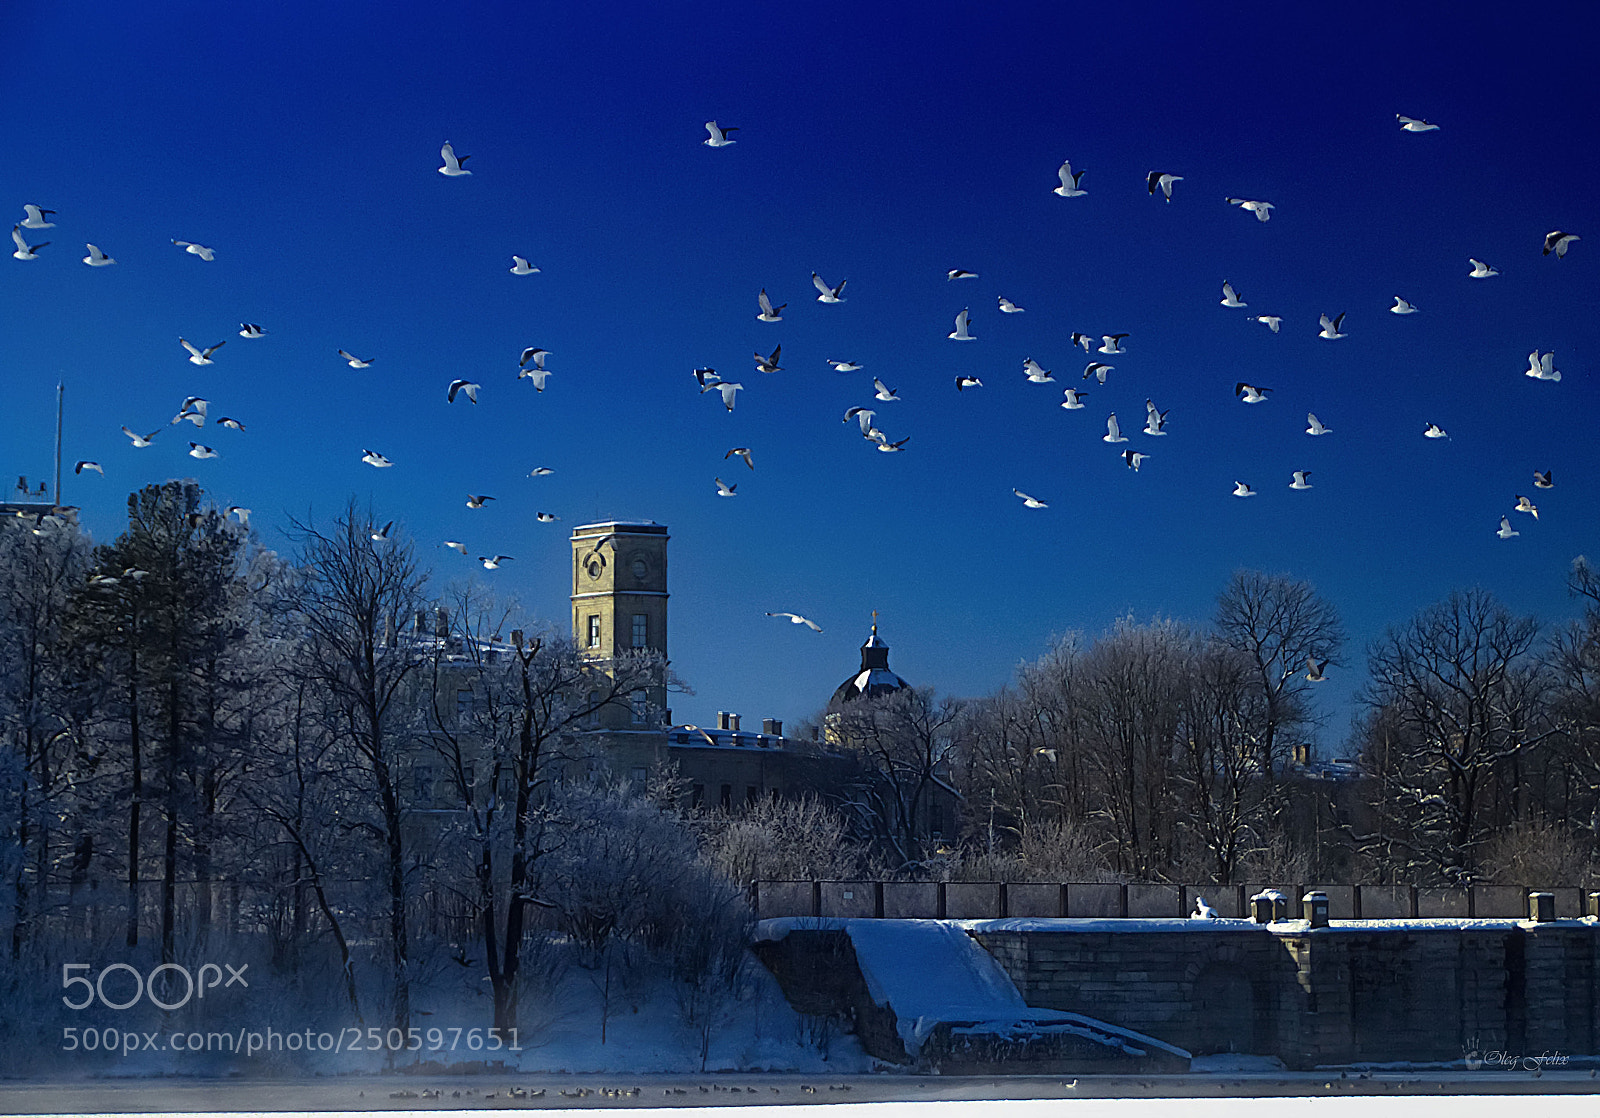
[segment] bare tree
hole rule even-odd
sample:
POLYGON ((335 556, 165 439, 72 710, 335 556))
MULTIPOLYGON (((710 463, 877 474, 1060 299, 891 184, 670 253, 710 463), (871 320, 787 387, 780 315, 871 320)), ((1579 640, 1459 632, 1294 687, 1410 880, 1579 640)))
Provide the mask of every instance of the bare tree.
POLYGON ((1305 677, 1308 660, 1335 662, 1345 637, 1335 608, 1319 596, 1310 583, 1283 575, 1244 570, 1237 571, 1219 597, 1215 628, 1221 640, 1249 658, 1262 699, 1261 715, 1252 729, 1260 771, 1270 781, 1283 766, 1283 732, 1303 724, 1309 717, 1307 698, 1311 683, 1305 677))
POLYGON ((1197 641, 1189 657, 1178 737, 1177 785, 1181 789, 1180 822, 1210 859, 1210 879, 1223 885, 1236 881, 1239 865, 1265 824, 1264 791, 1257 764, 1256 740, 1252 733, 1252 715, 1257 705, 1253 665, 1242 653, 1217 641, 1197 641))
POLYGON ((1373 712, 1365 741, 1366 765, 1383 783, 1384 832, 1361 837, 1367 845, 1380 844, 1391 863, 1446 881, 1466 884, 1478 874, 1478 849, 1494 825, 1514 823, 1522 809, 1516 788, 1519 766, 1552 732, 1543 712, 1548 683, 1532 654, 1539 630, 1535 619, 1514 615, 1484 590, 1457 591, 1375 642, 1369 653, 1370 681, 1361 697, 1373 712), (1497 786, 1510 786, 1509 816, 1496 819, 1490 811, 1497 786))

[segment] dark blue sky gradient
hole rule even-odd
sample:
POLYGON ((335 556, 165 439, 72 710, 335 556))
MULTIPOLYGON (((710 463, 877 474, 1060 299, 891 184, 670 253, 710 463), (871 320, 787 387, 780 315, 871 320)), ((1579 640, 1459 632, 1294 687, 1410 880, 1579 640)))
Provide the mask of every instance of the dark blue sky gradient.
POLYGON ((569 529, 597 517, 653 518, 671 527, 671 658, 698 695, 675 699, 678 720, 810 716, 852 668, 874 607, 901 675, 958 695, 986 694, 1069 629, 1095 634, 1121 614, 1205 622, 1232 569, 1244 565, 1308 578, 1341 610, 1352 637, 1325 691, 1323 745, 1340 745, 1370 640, 1453 588, 1479 584, 1550 623, 1574 614, 1563 580, 1574 555, 1600 552, 1597 444, 1596 78, 1571 53, 1600 31, 1592 5, 1341 7, 1320 12, 1230 4, 923 6, 854 6, 260 5, 80 5, 33 5, 0 25, 14 157, 0 167, 0 197, 60 211, 37 262, 0 261, 1 471, 49 475, 55 381, 67 382, 66 456, 105 464, 65 489, 98 539, 116 535, 131 488, 193 475, 223 504, 249 505, 263 543, 282 548, 288 515, 329 519, 352 493, 414 537, 438 588, 475 576, 565 626, 569 529), (1086 364, 1071 331, 1131 334, 1108 382, 1071 413, 1056 406, 1086 364), (875 374, 904 398, 874 407, 901 454, 879 454, 839 417, 870 400, 875 374), (189 393, 248 424, 246 433, 166 425, 189 393), (689 376, 705 364, 746 386, 731 416, 689 376), (1110 410, 1148 460, 1137 475, 1100 439, 1110 410), (547 391, 516 380, 517 354, 531 344, 552 350, 547 391), (490 573, 437 545, 448 537, 516 560, 490 573), (1083 199, 1051 195, 1062 158, 1087 171, 1083 199), (1513 515, 1517 540, 1492 534, 1519 492, 1535 497, 1542 519, 1513 515), (1556 351, 1559 385, 1521 376, 1532 348, 1556 351), (1564 261, 1540 256, 1543 233, 1558 226, 1583 236, 1564 261), (178 339, 227 342, 210 368, 187 365, 178 339), (471 178, 436 175, 443 140, 470 156, 471 178), (1172 412, 1166 438, 1140 435, 1146 397, 1172 412), (1151 168, 1182 174, 1170 206, 1145 192, 1151 168), (816 303, 811 271, 849 283, 840 306, 816 303), (790 307, 779 325, 754 321, 760 287, 790 307), (455 376, 482 382, 479 406, 444 402, 455 376), (1273 387, 1269 403, 1247 408, 1232 395, 1237 380, 1273 387), (1222 202, 1229 195, 1274 201, 1268 224, 1222 202), (706 119, 741 128, 727 149, 703 146, 706 119), (1345 311, 1346 339, 1317 339, 1317 315, 1345 311), (782 373, 756 373, 749 354, 782 343, 782 373), (822 636, 762 616, 793 609, 823 624, 822 636), (77 263, 88 240, 120 261, 94 271, 77 263), (163 432, 148 451, 129 447, 121 424, 163 432), (1056 371, 1055 386, 1024 381, 1025 355, 1056 371), (173 237, 214 246, 211 265, 171 247, 173 237), (1440 132, 1402 133, 1396 112, 1439 122, 1440 132), (945 339, 965 305, 978 342, 945 339), (1501 269, 1487 282, 1467 279, 1469 255, 1501 269), (525 279, 507 274, 513 252, 544 269, 525 279), (334 355, 340 346, 378 361, 356 372, 334 355), (222 452, 211 462, 185 456, 191 436, 222 452), (1308 409, 1335 431, 1315 441, 1303 433, 1308 409), (377 472, 358 461, 369 446, 397 463, 377 472), (1226 278, 1250 309, 1217 306, 1226 278), (1397 293, 1421 308, 1405 319, 1386 312, 1397 293), (1312 470, 1309 493, 1286 488, 1293 469, 1312 470), (1533 491, 1533 470, 1553 469, 1558 488, 1533 491), (860 360, 863 372, 834 374, 825 358, 860 360), (736 499, 717 499, 712 477, 739 482, 736 499), (239 339, 240 320, 266 325, 267 339, 239 339), (956 393, 955 373, 980 375, 984 387, 956 393), (481 512, 464 508, 468 492, 500 498, 481 512), (1279 336, 1245 317, 1281 313, 1279 336), (754 473, 723 452, 752 446, 754 473), (1025 510, 1013 486, 1051 503, 1025 510), (998 294, 1028 309, 1003 317, 998 294))

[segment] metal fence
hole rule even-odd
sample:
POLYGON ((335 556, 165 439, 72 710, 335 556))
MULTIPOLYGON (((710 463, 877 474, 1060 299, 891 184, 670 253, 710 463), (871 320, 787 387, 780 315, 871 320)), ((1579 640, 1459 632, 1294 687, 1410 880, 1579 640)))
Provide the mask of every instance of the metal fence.
MULTIPOLYGON (((1484 918, 1527 919, 1529 895, 1535 888, 1509 885, 1479 885, 1468 888, 1304 883, 1251 883, 1225 886, 1145 883, 932 882, 803 880, 755 882, 751 888, 751 904, 761 918, 787 916, 925 919, 1058 918, 1177 918, 1192 915, 1200 898, 1220 917, 1248 918, 1250 897, 1272 888, 1289 898, 1291 915, 1300 915, 1300 898, 1314 889, 1327 895, 1330 919, 1484 918)), ((1579 886, 1540 886, 1537 891, 1554 894, 1557 918, 1582 917, 1595 896, 1579 886)))

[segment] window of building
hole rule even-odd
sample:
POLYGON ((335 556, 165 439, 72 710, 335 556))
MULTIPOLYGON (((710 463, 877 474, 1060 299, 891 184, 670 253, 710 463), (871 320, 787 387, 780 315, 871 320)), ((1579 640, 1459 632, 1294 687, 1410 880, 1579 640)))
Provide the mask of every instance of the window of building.
POLYGON ((643 789, 647 782, 648 776, 646 767, 633 767, 630 771, 630 779, 636 789, 643 789))
POLYGON ((426 806, 431 804, 433 797, 433 771, 431 767, 425 766, 419 766, 413 769, 413 801, 420 806, 426 806))
POLYGON ((703 806, 705 795, 705 785, 696 783, 692 785, 691 792, 691 807, 696 808, 703 806))
POLYGON ((760 788, 755 785, 748 785, 746 791, 746 806, 753 807, 757 805, 760 798, 760 788))
POLYGON ((647 690, 640 689, 630 692, 631 721, 635 725, 643 725, 648 721, 649 707, 647 690))
POLYGON ((469 689, 458 689, 456 693, 456 712, 458 716, 469 715, 473 712, 473 692, 469 689))
POLYGON ((731 810, 732 802, 732 788, 731 784, 722 784, 720 787, 720 805, 724 811, 731 810))
POLYGON ((942 838, 945 827, 945 814, 943 805, 937 802, 930 803, 929 815, 931 838, 942 838))
POLYGON ((596 614, 590 614, 587 621, 588 643, 588 648, 599 648, 601 643, 601 637, 600 616, 596 614))
POLYGON ((648 620, 646 614, 633 614, 632 619, 632 648, 641 649, 648 647, 647 638, 648 634, 648 620))

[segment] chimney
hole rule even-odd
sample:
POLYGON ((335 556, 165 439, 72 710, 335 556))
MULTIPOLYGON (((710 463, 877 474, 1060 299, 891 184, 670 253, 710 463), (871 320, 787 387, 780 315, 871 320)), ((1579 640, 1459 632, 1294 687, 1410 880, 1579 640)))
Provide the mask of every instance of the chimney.
POLYGON ((729 724, 728 729, 734 732, 738 732, 740 728, 740 715, 736 713, 728 713, 729 724))
POLYGON ((763 733, 775 737, 782 737, 782 720, 768 718, 763 720, 763 733))
POLYGON ((717 713, 717 729, 726 731, 730 729, 730 713, 722 710, 717 713))
POLYGON ((510 635, 512 645, 519 650, 522 649, 524 641, 524 632, 520 629, 513 629, 510 635))
POLYGON ((420 636, 425 632, 426 622, 426 611, 420 609, 415 611, 414 620, 414 631, 416 635, 420 636))
POLYGON ((1548 922, 1555 920, 1555 894, 1548 892, 1533 891, 1528 894, 1528 920, 1536 922, 1548 922))
POLYGON ((447 639, 449 635, 449 626, 448 611, 443 607, 439 607, 435 609, 434 626, 434 635, 441 640, 447 639))

